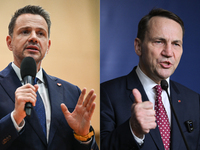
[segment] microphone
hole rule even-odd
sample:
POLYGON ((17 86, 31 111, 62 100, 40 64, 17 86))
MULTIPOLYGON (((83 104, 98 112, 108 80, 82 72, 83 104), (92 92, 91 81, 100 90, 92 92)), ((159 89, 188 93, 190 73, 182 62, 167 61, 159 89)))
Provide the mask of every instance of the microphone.
MULTIPOLYGON (((20 68, 21 77, 24 83, 25 84, 29 83, 33 85, 34 85, 34 81, 36 74, 36 64, 35 60, 31 57, 25 57, 22 61, 20 68)), ((26 115, 30 117, 31 115, 32 103, 28 102, 25 105, 25 109, 24 107, 26 114, 26 115)))
POLYGON ((168 90, 168 82, 166 80, 162 80, 161 83, 161 85, 162 89, 166 91, 168 98, 170 103, 171 109, 175 117, 177 123, 180 131, 183 139, 186 147, 187 149, 188 150, 189 150, 189 148, 186 140, 182 130, 179 122, 176 114, 172 104, 171 99, 170 97, 167 88, 168 90))

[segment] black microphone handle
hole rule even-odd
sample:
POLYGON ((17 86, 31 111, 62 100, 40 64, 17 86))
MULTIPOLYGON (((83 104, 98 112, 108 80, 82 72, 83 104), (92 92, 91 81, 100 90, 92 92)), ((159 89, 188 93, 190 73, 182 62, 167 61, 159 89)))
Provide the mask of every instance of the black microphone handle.
MULTIPOLYGON (((33 103, 27 102, 25 105, 25 109, 24 107, 26 114, 26 115, 30 117, 31 116, 32 104, 33 103)), ((34 85, 34 80, 32 76, 26 76, 23 78, 24 84, 25 84, 29 83, 33 85, 34 85)))
POLYGON ((176 114, 175 111, 171 102, 171 99, 167 90, 168 89, 164 89, 166 92, 168 96, 169 101, 170 103, 171 109, 175 117, 177 123, 182 136, 187 149, 188 150, 189 150, 189 148, 186 140, 182 130, 179 122, 176 114))

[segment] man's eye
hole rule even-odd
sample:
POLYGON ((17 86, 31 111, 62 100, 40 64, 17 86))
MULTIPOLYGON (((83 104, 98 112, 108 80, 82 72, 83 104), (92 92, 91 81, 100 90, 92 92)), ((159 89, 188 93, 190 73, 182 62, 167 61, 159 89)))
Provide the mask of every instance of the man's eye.
POLYGON ((155 43, 163 43, 160 41, 155 41, 155 43))
POLYGON ((173 44, 176 46, 180 46, 180 44, 176 43, 173 44))
POLYGON ((37 33, 41 36, 44 36, 44 33, 42 32, 37 33))
POLYGON ((26 30, 22 31, 22 34, 28 34, 28 32, 29 31, 26 30))

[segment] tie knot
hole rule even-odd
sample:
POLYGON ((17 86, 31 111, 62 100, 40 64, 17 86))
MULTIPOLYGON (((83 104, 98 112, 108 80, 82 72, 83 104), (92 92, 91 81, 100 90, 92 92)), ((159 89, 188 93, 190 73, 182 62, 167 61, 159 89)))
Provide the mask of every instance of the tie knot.
POLYGON ((156 90, 156 95, 157 95, 161 96, 162 90, 161 86, 160 85, 156 85, 155 87, 154 85, 155 92, 156 90))

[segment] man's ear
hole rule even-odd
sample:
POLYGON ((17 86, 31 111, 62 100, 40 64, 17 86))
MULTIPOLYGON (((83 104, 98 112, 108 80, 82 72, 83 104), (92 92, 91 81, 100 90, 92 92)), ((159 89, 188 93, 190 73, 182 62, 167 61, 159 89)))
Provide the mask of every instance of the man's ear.
POLYGON ((48 44, 48 48, 46 54, 50 53, 49 52, 49 51, 51 44, 51 40, 49 38, 48 44))
POLYGON ((10 51, 12 51, 12 38, 9 34, 6 38, 6 40, 7 46, 10 51))
POLYGON ((135 53, 139 56, 141 56, 142 52, 141 51, 142 47, 141 49, 141 40, 138 38, 137 37, 134 41, 134 43, 135 53))

